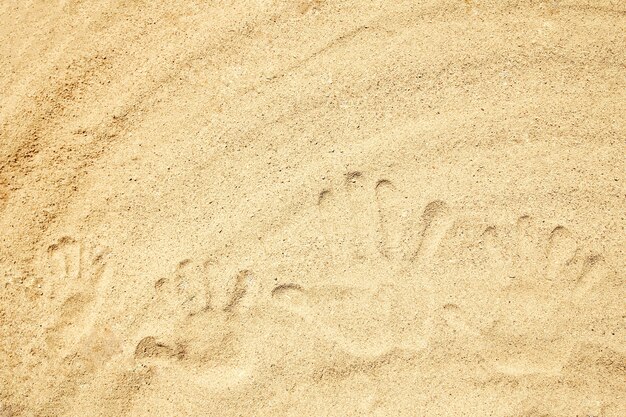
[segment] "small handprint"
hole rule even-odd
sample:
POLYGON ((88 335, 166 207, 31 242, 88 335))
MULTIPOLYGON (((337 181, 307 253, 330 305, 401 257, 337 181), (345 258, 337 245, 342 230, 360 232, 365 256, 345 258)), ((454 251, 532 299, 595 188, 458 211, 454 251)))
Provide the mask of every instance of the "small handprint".
POLYGON ((43 289, 47 302, 47 312, 49 320, 46 324, 46 339, 50 348, 57 352, 61 358, 76 349, 77 344, 82 338, 91 333, 103 297, 99 296, 104 289, 103 279, 106 275, 108 248, 80 241, 70 237, 63 237, 47 248, 46 257, 51 277, 43 281, 43 289))
POLYGON ((250 337, 257 315, 256 308, 260 292, 258 280, 249 269, 233 269, 228 262, 224 264, 214 260, 185 260, 179 263, 175 271, 170 277, 159 279, 155 285, 159 324, 162 331, 158 334, 151 334, 140 339, 135 350, 136 359, 156 358, 173 360, 182 365, 190 365, 194 368, 200 367, 206 371, 212 368, 225 368, 232 367, 234 373, 240 366, 253 367, 252 357, 248 357, 249 347, 253 344, 250 337))

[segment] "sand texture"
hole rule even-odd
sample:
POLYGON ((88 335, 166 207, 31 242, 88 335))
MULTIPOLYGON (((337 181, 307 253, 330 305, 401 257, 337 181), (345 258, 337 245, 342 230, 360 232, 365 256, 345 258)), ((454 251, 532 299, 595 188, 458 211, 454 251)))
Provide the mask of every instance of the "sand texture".
POLYGON ((0 417, 37 416, 115 417, 414 416, 626 416, 626 2, 619 0, 397 0, 228 0, 2 0, 0 12, 0 417))

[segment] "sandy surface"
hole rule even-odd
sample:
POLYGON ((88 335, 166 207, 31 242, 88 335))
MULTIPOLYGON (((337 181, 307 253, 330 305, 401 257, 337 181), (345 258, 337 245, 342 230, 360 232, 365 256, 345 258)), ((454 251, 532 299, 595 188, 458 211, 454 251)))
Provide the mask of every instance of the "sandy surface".
POLYGON ((352 0, 148 1, 0 1, 0 416, 626 416, 625 164, 626 138, 626 4, 621 1, 356 1, 352 0))

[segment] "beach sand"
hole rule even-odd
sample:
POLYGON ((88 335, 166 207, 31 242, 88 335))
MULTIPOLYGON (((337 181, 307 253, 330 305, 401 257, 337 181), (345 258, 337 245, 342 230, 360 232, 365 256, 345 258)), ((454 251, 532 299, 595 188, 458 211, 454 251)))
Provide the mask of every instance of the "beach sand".
POLYGON ((0 416, 626 416, 625 156, 626 144, 626 3, 607 0, 515 1, 366 1, 342 0, 158 1, 4 0, 0 10, 0 416))

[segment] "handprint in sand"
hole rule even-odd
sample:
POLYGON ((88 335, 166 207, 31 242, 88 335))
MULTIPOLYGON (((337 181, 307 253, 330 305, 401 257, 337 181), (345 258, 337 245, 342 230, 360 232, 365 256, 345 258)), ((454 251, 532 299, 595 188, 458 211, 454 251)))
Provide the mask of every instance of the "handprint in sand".
POLYGON ((48 266, 49 278, 44 278, 42 286, 47 302, 47 312, 49 321, 45 323, 47 345, 60 357, 63 357, 79 348, 78 343, 92 331, 102 303, 107 274, 106 265, 108 251, 106 247, 92 244, 65 236, 48 247, 44 257, 48 266))
POLYGON ((248 351, 255 346, 252 334, 259 315, 258 300, 260 294, 258 278, 249 270, 235 268, 231 262, 220 262, 213 259, 196 261, 188 259, 178 263, 173 274, 157 281, 155 285, 155 302, 153 306, 158 322, 156 326, 158 330, 139 339, 135 349, 135 357, 140 360, 163 359, 176 362, 184 367, 188 366, 194 372, 211 374, 211 370, 219 370, 222 376, 227 375, 229 384, 242 377, 254 367, 254 356, 248 351))
MULTIPOLYGON (((597 332, 594 337, 605 331, 611 333, 612 320, 609 313, 618 298, 602 295, 623 293, 623 286, 618 285, 614 273, 601 255, 584 249, 570 231, 562 225, 545 230, 529 216, 522 216, 511 226, 488 226, 481 235, 480 250, 471 257, 476 273, 475 279, 493 289, 483 304, 484 317, 491 317, 475 328, 484 345, 484 356, 491 365, 501 372, 509 374, 559 373, 568 361, 575 347, 584 343, 588 332, 597 332), (594 323, 594 318, 604 317, 594 323)), ((472 320, 468 319, 466 324, 471 324, 472 320)))
POLYGON ((429 317, 432 306, 432 289, 426 272, 434 255, 452 222, 449 208, 442 201, 432 201, 422 206, 409 199, 395 184, 388 180, 372 178, 362 172, 350 172, 342 178, 338 186, 320 192, 318 200, 320 228, 325 243, 320 258, 324 260, 323 276, 307 277, 308 285, 296 281, 275 286, 272 293, 275 304, 298 316, 320 336, 350 354, 363 357, 374 357, 394 349, 418 350, 426 346, 429 336, 429 317))

